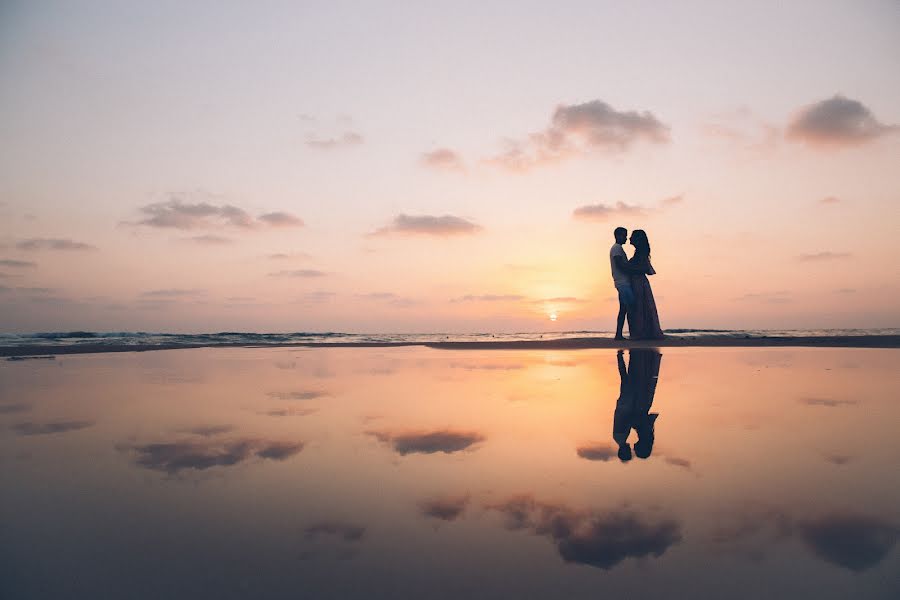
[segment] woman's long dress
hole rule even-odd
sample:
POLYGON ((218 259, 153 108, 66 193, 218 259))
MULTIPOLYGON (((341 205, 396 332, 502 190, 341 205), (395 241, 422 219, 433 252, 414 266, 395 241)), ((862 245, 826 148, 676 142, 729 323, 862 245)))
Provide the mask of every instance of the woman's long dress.
POLYGON ((661 328, 655 302, 649 281, 645 273, 655 273, 648 258, 633 257, 628 263, 633 267, 641 269, 642 273, 634 273, 630 274, 632 290, 635 298, 635 302, 627 314, 630 339, 663 339, 664 335, 661 328))

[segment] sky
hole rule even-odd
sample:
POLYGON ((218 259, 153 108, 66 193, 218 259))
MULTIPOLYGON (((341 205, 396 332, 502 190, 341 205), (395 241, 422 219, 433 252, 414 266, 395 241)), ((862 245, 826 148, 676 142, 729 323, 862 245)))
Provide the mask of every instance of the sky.
POLYGON ((651 280, 663 328, 868 328, 900 326, 900 251, 900 6, 892 0, 763 2, 170 2, 4 1, 0 5, 0 332, 80 330, 185 332, 240 331, 454 332, 611 330, 618 310, 607 257, 616 226, 647 231, 657 274, 651 280))

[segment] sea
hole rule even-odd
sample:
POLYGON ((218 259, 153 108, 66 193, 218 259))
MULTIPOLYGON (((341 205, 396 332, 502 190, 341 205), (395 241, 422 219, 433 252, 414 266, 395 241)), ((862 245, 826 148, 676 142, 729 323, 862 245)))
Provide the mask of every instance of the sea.
MULTIPOLYGON (((117 346, 210 346, 312 344, 321 345, 375 344, 392 345, 424 344, 443 342, 499 342, 590 338, 609 339, 615 335, 609 331, 579 331, 492 333, 372 333, 316 332, 265 333, 249 332, 181 333, 139 332, 68 331, 64 332, 0 333, 0 347, 104 345, 117 346)), ((666 335, 678 338, 714 337, 731 338, 802 337, 900 335, 900 328, 860 329, 804 329, 782 330, 745 329, 700 329, 682 328, 665 330, 666 335)))

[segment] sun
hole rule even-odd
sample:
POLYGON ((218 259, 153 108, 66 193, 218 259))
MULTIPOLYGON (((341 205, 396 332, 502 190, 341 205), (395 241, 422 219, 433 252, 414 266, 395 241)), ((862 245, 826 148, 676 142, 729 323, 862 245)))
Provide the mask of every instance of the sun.
POLYGON ((552 312, 549 314, 549 318, 550 320, 555 322, 557 320, 558 316, 556 312, 552 312))

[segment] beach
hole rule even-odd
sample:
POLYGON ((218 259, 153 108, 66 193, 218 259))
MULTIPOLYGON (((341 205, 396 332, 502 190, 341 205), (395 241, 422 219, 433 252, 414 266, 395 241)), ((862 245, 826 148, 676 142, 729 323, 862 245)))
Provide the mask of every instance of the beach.
POLYGON ((105 353, 207 348, 291 348, 382 348, 416 346, 450 350, 522 350, 526 349, 541 350, 609 349, 655 347, 663 348, 680 347, 756 348, 777 347, 844 348, 900 348, 900 335, 791 336, 716 336, 668 337, 661 340, 616 340, 609 338, 594 337, 555 339, 455 341, 415 341, 329 342, 325 341, 260 343, 244 342, 123 344, 107 343, 102 344, 84 343, 70 345, 50 344, 37 344, 10 346, 0 346, 0 357, 26 357, 59 355, 105 353))

